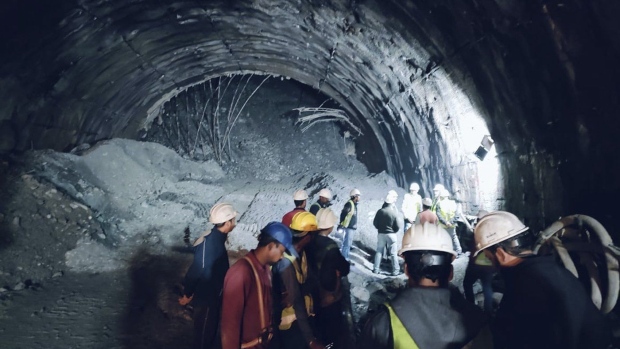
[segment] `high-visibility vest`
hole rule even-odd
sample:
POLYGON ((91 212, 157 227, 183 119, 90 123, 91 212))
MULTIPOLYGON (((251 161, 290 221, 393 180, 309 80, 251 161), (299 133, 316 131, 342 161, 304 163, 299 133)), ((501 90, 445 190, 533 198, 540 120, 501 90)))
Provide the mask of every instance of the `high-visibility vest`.
POLYGON ((347 202, 351 204, 351 208, 350 212, 346 215, 344 219, 340 224, 342 226, 346 228, 347 228, 351 220, 351 219, 355 213, 356 207, 355 209, 355 204, 352 199, 347 202))
MULTIPOLYGON (((307 258, 305 252, 302 252, 301 257, 301 266, 295 257, 285 252, 283 256, 291 262, 295 270, 297 280, 300 285, 306 282, 308 275, 308 271, 307 258)), ((280 330, 288 330, 296 319, 295 311, 292 304, 284 308, 281 313, 281 321, 279 327, 280 330)), ((314 316, 314 307, 313 300, 311 295, 304 295, 304 302, 308 316, 314 316)))
POLYGON ((394 349, 419 349, 413 338, 410 335, 403 324, 400 320, 391 306, 387 303, 385 303, 390 315, 390 322, 392 330, 394 349))

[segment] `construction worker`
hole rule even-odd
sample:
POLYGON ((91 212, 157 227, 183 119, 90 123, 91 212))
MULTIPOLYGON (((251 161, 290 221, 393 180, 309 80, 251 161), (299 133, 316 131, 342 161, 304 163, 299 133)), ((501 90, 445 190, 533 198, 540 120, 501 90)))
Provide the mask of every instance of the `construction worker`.
POLYGON ((459 293, 449 290, 449 283, 453 275, 452 263, 457 253, 453 250, 450 236, 442 227, 429 223, 422 225, 415 224, 403 235, 402 248, 399 253, 405 260, 405 272, 409 279, 407 288, 396 296, 393 300, 383 306, 368 320, 362 333, 361 347, 371 349, 414 348, 436 349, 454 348, 490 348, 491 340, 486 317, 479 308, 465 300, 459 293))
POLYGON ((344 239, 341 252, 344 257, 347 261, 351 261, 349 255, 352 243, 357 227, 357 215, 358 211, 357 207, 362 193, 357 189, 353 189, 350 193, 350 198, 344 206, 340 214, 340 222, 338 228, 339 230, 344 232, 344 239))
POLYGON ((311 318, 315 316, 313 295, 317 291, 316 278, 311 274, 312 270, 308 266, 308 262, 305 248, 313 239, 316 235, 317 229, 316 217, 308 212, 300 212, 294 216, 290 226, 293 236, 293 246, 297 256, 288 253, 284 253, 284 258, 274 265, 272 269, 273 277, 274 298, 276 319, 275 323, 279 323, 277 341, 281 349, 296 349, 301 348, 320 349, 325 348, 314 335, 311 318))
POLYGON ((389 190, 382 208, 378 210, 373 221, 374 227, 378 230, 377 245, 374 257, 373 273, 380 274, 380 266, 384 249, 386 250, 388 258, 391 260, 392 264, 391 276, 396 276, 401 274, 397 253, 397 233, 402 229, 401 218, 395 204, 398 197, 397 191, 389 190))
POLYGON ((305 208, 307 203, 308 195, 306 191, 301 189, 295 192, 293 196, 295 207, 294 209, 286 213, 282 218, 282 222, 286 227, 290 226, 293 216, 298 213, 306 211, 305 208))
POLYGON ((319 282, 319 289, 318 306, 316 306, 316 315, 317 335, 322 343, 333 343, 333 348, 340 348, 344 347, 346 327, 345 320, 343 316, 343 307, 342 303, 343 289, 341 278, 347 276, 350 270, 350 265, 341 254, 336 242, 328 237, 338 222, 338 218, 330 208, 321 208, 317 213, 318 234, 306 249, 309 262, 315 271, 319 282))
POLYGON ((220 342, 217 338, 217 331, 220 318, 221 293, 226 273, 229 267, 229 261, 225 246, 228 234, 235 228, 237 213, 231 204, 225 203, 219 203, 211 207, 209 221, 214 225, 213 229, 196 240, 194 244, 194 257, 193 262, 186 274, 183 283, 183 294, 178 303, 184 306, 191 302, 194 307, 194 348, 204 349, 218 347, 220 342))
POLYGON ((439 225, 445 229, 449 233, 453 240, 454 248, 458 255, 458 256, 462 255, 462 248, 457 234, 456 233, 456 213, 457 207, 456 202, 450 199, 450 193, 444 188, 439 195, 439 200, 436 205, 436 213, 439 221, 439 225))
MULTIPOLYGON (((473 286, 476 281, 479 280, 482 288, 484 300, 483 303, 483 309, 488 314, 492 314, 493 310, 493 291, 492 284, 493 278, 497 271, 490 259, 489 260, 483 252, 475 255, 476 245, 472 238, 469 246, 470 256, 463 283, 464 294, 466 299, 475 304, 475 296, 473 290, 473 286)), ((482 210, 480 210, 476 218, 475 226, 479 220, 489 212, 482 210)))
POLYGON ((320 208, 327 208, 331 206, 332 192, 328 189, 324 188, 319 191, 318 196, 319 194, 319 199, 315 203, 310 206, 309 212, 315 215, 316 215, 320 208))
POLYGON ((503 211, 494 211, 482 217, 474 229, 474 236, 477 250, 476 255, 482 252, 498 267, 505 283, 505 291, 496 314, 493 330, 496 348, 502 349, 523 348, 587 348, 592 349, 607 348, 610 343, 610 329, 603 316, 594 305, 577 278, 566 269, 556 263, 553 256, 535 256, 532 251, 536 239, 529 230, 514 214, 503 211))
POLYGON ((418 194, 420 187, 417 183, 411 183, 409 188, 410 192, 405 194, 402 205, 402 210, 404 218, 404 226, 405 232, 415 221, 417 214, 422 211, 422 197, 418 194))
POLYGON ((429 198, 424 198, 422 202, 422 211, 416 216, 415 220, 415 224, 419 224, 423 225, 424 223, 429 222, 433 224, 438 224, 438 218, 436 214, 431 210, 432 204, 432 200, 429 198))
POLYGON ((431 210, 437 214, 436 206, 438 202, 440 199, 440 193, 446 188, 441 184, 436 184, 434 188, 433 189, 433 199, 431 207, 431 210))
POLYGON ((293 250, 292 235, 289 228, 278 222, 269 222, 261 231, 256 249, 252 250, 234 264, 228 271, 224 280, 221 325, 222 349, 237 349, 242 348, 267 349, 273 334, 272 319, 272 294, 271 271, 270 266, 282 259, 284 252, 293 250))

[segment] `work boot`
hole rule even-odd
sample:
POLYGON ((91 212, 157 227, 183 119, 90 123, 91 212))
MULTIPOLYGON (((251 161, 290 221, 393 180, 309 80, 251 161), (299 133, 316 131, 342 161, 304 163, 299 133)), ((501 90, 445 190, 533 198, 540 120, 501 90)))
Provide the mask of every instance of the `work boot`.
POLYGON ((391 276, 398 276, 402 274, 403 273, 399 270, 397 270, 393 271, 390 275, 391 276))

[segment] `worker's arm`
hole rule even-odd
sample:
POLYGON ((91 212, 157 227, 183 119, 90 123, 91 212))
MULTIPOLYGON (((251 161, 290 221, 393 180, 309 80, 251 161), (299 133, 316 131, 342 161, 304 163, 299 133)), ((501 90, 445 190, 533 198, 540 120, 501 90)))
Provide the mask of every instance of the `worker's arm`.
POLYGON ((341 212, 340 217, 340 221, 338 222, 342 223, 351 210, 351 203, 349 202, 347 202, 344 206, 341 212))
MULTIPOLYGON (((240 348, 242 340, 241 333, 241 329, 243 325, 243 314, 246 300, 249 294, 251 278, 250 277, 248 268, 231 268, 227 274, 224 281, 223 294, 221 322, 221 331, 222 349, 236 349, 240 348)), ((237 262, 247 264, 244 260, 237 262)))
POLYGON ((393 230, 395 234, 396 233, 403 229, 403 220, 400 216, 396 209, 394 211, 395 218, 394 216, 393 226, 393 230))
POLYGON ((291 263, 280 271, 280 276, 286 290, 285 301, 287 305, 293 305, 294 310, 297 323, 306 343, 310 343, 312 341, 316 341, 311 328, 308 322, 308 315, 306 310, 304 298, 301 292, 300 286, 297 280, 294 267, 291 263))
POLYGON ((389 313, 385 307, 381 306, 377 312, 366 323, 362 332, 360 343, 362 349, 389 349, 393 348, 392 332, 389 313))
POLYGON ((194 258, 192 264, 187 272, 183 281, 183 294, 187 297, 192 297, 199 280, 204 277, 207 281, 211 278, 211 274, 214 259, 208 257, 213 256, 214 252, 208 253, 208 247, 205 240, 194 248, 194 258))

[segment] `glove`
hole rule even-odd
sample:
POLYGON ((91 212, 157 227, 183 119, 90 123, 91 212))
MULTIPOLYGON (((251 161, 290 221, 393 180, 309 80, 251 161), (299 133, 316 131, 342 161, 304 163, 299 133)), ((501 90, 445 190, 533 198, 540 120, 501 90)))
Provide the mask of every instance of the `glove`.
POLYGON ((325 345, 324 347, 322 344, 315 340, 312 340, 309 344, 309 348, 312 349, 325 349, 325 345))
POLYGON ((181 298, 180 296, 178 301, 181 306, 184 306, 190 303, 193 298, 193 294, 191 297, 186 297, 188 296, 184 295, 181 298))

